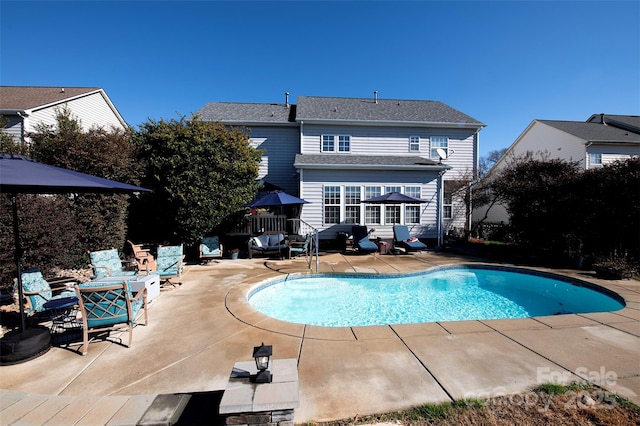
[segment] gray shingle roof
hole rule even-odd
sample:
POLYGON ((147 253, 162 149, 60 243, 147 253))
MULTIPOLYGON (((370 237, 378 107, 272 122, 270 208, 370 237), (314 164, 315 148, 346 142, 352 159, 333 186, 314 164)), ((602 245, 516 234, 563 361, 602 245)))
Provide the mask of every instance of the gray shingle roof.
POLYGON ((49 104, 55 103, 100 90, 100 88, 89 88, 73 87, 69 88, 53 87, 13 86, 0 86, 0 109, 5 110, 26 110, 49 104))
POLYGON ((623 115, 603 114, 594 114, 586 121, 589 122, 601 123, 604 118, 605 123, 618 127, 624 128, 632 131, 636 133, 640 133, 640 116, 623 115))
POLYGON ((377 103, 372 99, 319 97, 299 96, 296 105, 244 103, 212 102, 207 104, 197 112, 202 120, 232 124, 267 123, 293 123, 297 121, 330 121, 353 122, 384 122, 398 125, 402 123, 483 127, 483 123, 438 101, 378 99, 377 103))
POLYGON ((617 143, 640 143, 640 134, 636 133, 609 125, 604 125, 600 123, 592 122, 562 121, 552 120, 537 120, 543 123, 587 141, 594 142, 617 143))
POLYGON ((207 104, 195 113, 204 121, 228 123, 290 123, 295 122, 295 105, 275 104, 241 103, 213 102, 207 104))
POLYGON ((298 168, 331 168, 335 167, 361 169, 366 168, 371 169, 391 167, 417 170, 425 168, 432 168, 436 166, 443 169, 449 168, 448 166, 429 159, 416 156, 381 156, 359 155, 321 154, 297 154, 293 165, 298 168))
POLYGON ((318 97, 298 96, 297 101, 298 108, 296 116, 297 120, 306 120, 310 121, 317 120, 363 121, 429 123, 484 126, 481 122, 439 101, 376 99, 351 98, 318 97))

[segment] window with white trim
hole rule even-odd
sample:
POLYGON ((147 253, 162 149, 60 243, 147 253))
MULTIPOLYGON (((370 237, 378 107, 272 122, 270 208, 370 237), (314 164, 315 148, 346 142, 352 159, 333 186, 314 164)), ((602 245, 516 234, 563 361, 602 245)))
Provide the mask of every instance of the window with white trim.
POLYGON ((402 189, 401 186, 385 186, 385 194, 387 193, 396 192, 400 193, 402 189))
POLYGON ((322 141, 321 152, 350 152, 350 135, 322 135, 322 141))
POLYGON ((430 157, 439 161, 440 157, 437 151, 439 148, 444 150, 448 155, 449 142, 449 138, 445 136, 432 136, 430 139, 430 157))
POLYGON ((412 204, 405 204, 405 224, 420 224, 420 205, 412 204))
MULTIPOLYGON (((381 225, 381 206, 378 204, 370 204, 365 206, 365 225, 381 225)), ((381 196, 381 186, 365 186, 364 191, 364 201, 371 198, 381 196)))
POLYGON ((324 224, 336 224, 340 223, 340 207, 341 201, 340 190, 340 186, 325 186, 323 192, 324 216, 324 224))
POLYGON ((364 199, 367 200, 371 198, 376 197, 381 195, 381 187, 379 186, 365 186, 365 195, 364 199))
POLYGON ((443 183, 444 188, 442 213, 444 219, 453 219, 453 195, 451 189, 451 184, 448 185, 446 180, 443 183))
POLYGON ((421 187, 419 186, 406 186, 405 189, 405 195, 406 195, 419 199, 421 198, 421 187))
MULTIPOLYGON (((406 203, 405 206, 405 224, 420 224, 420 214, 421 208, 420 204, 410 204, 406 203)), ((421 200, 421 186, 406 186, 405 189, 405 195, 407 195, 421 200)))
POLYGON ((592 166, 597 166, 602 165, 602 154, 600 153, 589 153, 589 165, 592 166))
POLYGON ((335 150, 334 137, 331 135, 323 135, 322 138, 322 152, 334 152, 335 150))
POLYGON ((381 205, 366 205, 365 208, 365 225, 381 225, 381 215, 380 213, 381 209, 381 205))
POLYGON ((385 224, 388 225, 396 224, 400 224, 400 205, 385 205, 385 224))
POLYGON ((353 224, 360 224, 361 222, 360 218, 361 212, 361 186, 345 186, 345 222, 353 224))
POLYGON ((412 152, 419 152, 420 150, 420 137, 418 136, 410 136, 409 139, 409 151, 412 152))

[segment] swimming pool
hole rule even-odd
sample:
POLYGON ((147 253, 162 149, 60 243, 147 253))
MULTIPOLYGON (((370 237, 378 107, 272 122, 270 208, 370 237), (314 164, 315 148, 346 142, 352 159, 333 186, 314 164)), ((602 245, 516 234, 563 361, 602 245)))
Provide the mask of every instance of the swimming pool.
POLYGON ((289 277, 265 283, 250 292, 248 299, 250 304, 265 315, 288 322, 335 327, 450 321, 519 318, 560 314, 615 311, 624 308, 623 299, 614 293, 586 282, 562 276, 519 268, 476 265, 443 267, 419 273, 395 275, 331 274, 319 274, 289 277))

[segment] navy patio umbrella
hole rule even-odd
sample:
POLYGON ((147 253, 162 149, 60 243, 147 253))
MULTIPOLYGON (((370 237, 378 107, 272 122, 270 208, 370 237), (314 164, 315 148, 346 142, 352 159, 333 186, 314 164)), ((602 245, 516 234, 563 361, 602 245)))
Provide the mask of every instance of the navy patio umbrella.
POLYGON ((274 207, 290 205, 303 204, 310 203, 307 201, 281 191, 275 191, 269 193, 263 197, 253 201, 247 205, 250 207, 274 207))
POLYGON ((15 259, 18 284, 20 314, 21 318, 21 331, 25 331, 24 306, 21 273, 21 262, 22 250, 20 242, 16 194, 20 193, 39 194, 94 193, 122 193, 147 192, 151 190, 137 186, 119 182, 37 162, 22 155, 8 154, 0 154, 0 193, 6 193, 11 194, 13 214, 13 226, 15 245, 14 259, 15 259))
POLYGON ((426 203, 427 201, 396 192, 392 192, 379 196, 370 198, 361 202, 363 203, 415 203, 426 203))

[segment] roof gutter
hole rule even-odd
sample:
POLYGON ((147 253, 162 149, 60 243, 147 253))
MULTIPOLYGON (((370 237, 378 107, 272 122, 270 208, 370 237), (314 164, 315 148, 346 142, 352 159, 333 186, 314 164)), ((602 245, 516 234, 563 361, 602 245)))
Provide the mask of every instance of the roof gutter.
POLYGON ((385 126, 404 127, 422 127, 445 128, 452 128, 479 129, 486 127, 486 124, 482 123, 451 123, 435 122, 413 121, 386 121, 352 120, 330 119, 321 119, 297 118, 295 119, 299 122, 303 121, 307 123, 316 124, 347 125, 385 126))
POLYGON ((31 114, 26 111, 28 110, 16 109, 0 109, 0 115, 5 115, 9 114, 14 115, 18 115, 22 117, 23 118, 27 117, 31 114))
POLYGON ((270 122, 262 121, 258 122, 238 121, 218 121, 202 120, 209 122, 217 122, 227 126, 245 127, 260 126, 285 127, 299 127, 298 123, 294 122, 270 122))

